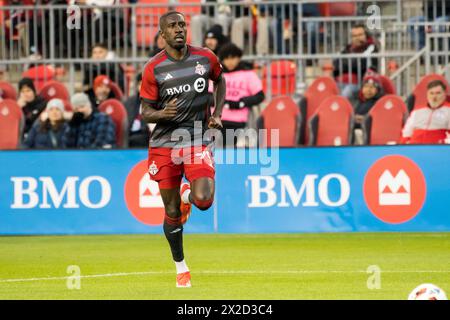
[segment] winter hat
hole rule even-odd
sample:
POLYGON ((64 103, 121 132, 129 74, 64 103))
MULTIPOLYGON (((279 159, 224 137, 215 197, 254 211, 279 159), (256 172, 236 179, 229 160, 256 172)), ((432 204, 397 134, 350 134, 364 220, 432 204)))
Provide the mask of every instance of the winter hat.
POLYGON ((85 106, 87 105, 92 106, 88 96, 84 93, 77 93, 73 95, 71 99, 71 103, 74 108, 76 108, 80 106, 85 106))
POLYGON ((56 108, 60 110, 62 112, 64 112, 64 103, 61 99, 53 98, 55 99, 51 99, 47 104, 46 109, 47 111, 52 108, 56 108))
POLYGON ((107 87, 111 88, 111 81, 108 76, 104 75, 100 75, 96 77, 93 84, 93 88, 95 91, 97 87, 103 84, 109 86, 107 87))
POLYGON ((205 39, 210 38, 214 38, 218 40, 219 42, 223 39, 224 35, 223 34, 223 30, 222 26, 218 25, 214 25, 206 32, 205 39))
POLYGON ((32 79, 30 78, 24 78, 19 81, 18 86, 19 91, 21 91, 23 87, 27 87, 30 88, 36 95, 36 90, 32 79))

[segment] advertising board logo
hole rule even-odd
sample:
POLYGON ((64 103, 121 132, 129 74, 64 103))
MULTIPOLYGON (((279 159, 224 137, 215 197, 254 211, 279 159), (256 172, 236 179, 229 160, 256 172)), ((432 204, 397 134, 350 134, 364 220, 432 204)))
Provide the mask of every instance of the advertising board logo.
POLYGON ((423 173, 417 164, 407 157, 397 155, 382 157, 368 170, 364 182, 364 197, 369 210, 378 218, 384 222, 392 224, 399 224, 404 223, 414 218, 420 211, 423 206, 426 195, 426 182, 423 173))
POLYGON ((155 226, 163 223, 165 212, 164 205, 159 190, 158 183, 150 179, 150 178, 147 160, 143 160, 133 167, 126 180, 124 191, 126 204, 129 210, 135 218, 143 224, 155 226))

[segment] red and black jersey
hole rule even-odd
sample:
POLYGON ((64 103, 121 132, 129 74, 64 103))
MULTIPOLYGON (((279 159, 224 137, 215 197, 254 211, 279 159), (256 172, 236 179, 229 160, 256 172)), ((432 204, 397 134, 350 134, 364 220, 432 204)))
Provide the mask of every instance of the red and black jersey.
POLYGON ((202 139, 194 137, 194 124, 202 127, 202 136, 206 128, 206 124, 209 114, 208 81, 218 82, 222 72, 222 67, 217 58, 209 49, 187 45, 187 52, 183 60, 175 60, 169 56, 165 50, 153 57, 144 67, 140 96, 142 100, 151 104, 157 109, 162 109, 172 98, 177 98, 178 113, 174 119, 166 122, 158 122, 152 133, 150 143, 151 147, 171 147, 180 146, 180 135, 189 133, 192 139, 188 142, 198 144, 203 143, 202 139), (181 130, 174 133, 177 128, 181 130))

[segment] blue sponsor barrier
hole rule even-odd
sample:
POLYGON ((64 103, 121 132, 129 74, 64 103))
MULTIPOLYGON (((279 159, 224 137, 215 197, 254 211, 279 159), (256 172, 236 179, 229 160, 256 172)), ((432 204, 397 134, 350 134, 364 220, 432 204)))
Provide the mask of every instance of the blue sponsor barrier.
MULTIPOLYGON (((195 209, 185 228, 186 232, 199 233, 349 232, 356 231, 450 231, 450 146, 387 146, 374 147, 305 148, 272 150, 216 150, 216 199, 213 207, 203 213, 195 209)), ((164 211, 157 186, 148 177, 145 150, 101 150, 97 151, 1 151, 0 194, 0 235, 57 234, 160 233, 164 211)))

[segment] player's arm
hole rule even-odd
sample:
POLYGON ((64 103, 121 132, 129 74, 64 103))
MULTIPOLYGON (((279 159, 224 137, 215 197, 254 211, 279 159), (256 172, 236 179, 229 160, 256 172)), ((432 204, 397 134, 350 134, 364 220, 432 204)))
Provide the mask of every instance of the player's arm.
POLYGON ((157 110, 155 105, 143 99, 141 103, 142 107, 141 112, 142 119, 147 123, 157 123, 161 121, 167 121, 172 119, 176 116, 177 112, 177 107, 176 103, 178 98, 173 98, 175 99, 170 100, 164 108, 160 110, 157 110))
POLYGON ((221 118, 222 112, 224 106, 226 90, 226 82, 224 77, 221 74, 215 83, 214 81, 214 99, 215 103, 214 104, 215 108, 211 118, 209 119, 208 126, 210 128, 214 128, 218 129, 222 128, 221 118))

